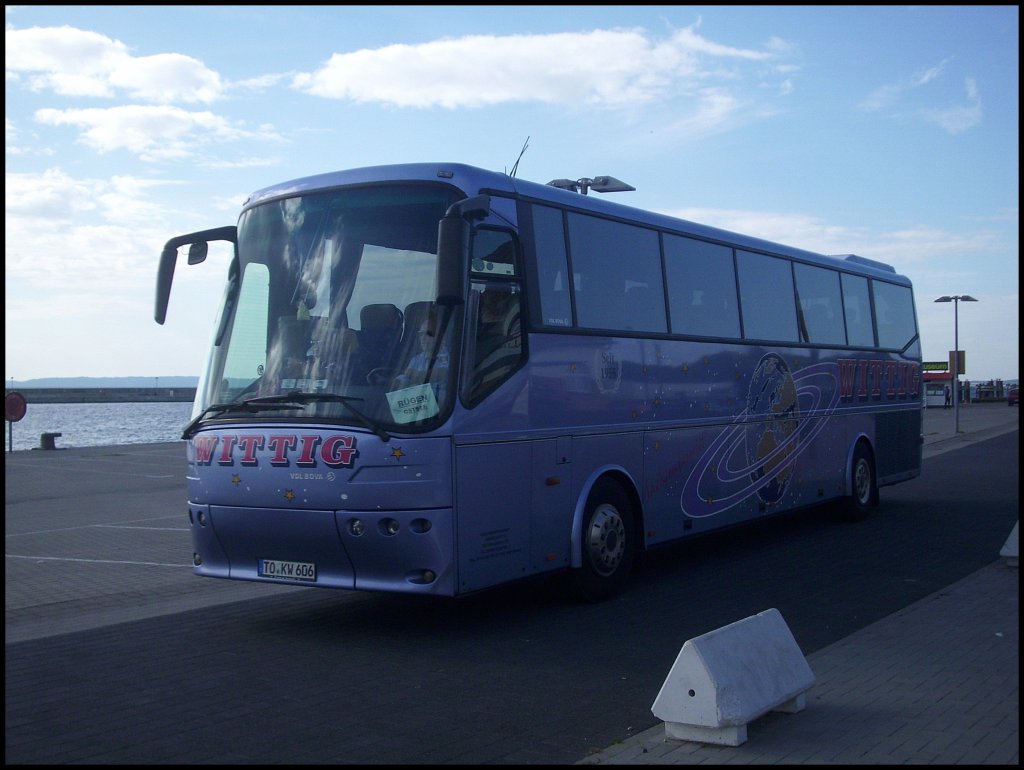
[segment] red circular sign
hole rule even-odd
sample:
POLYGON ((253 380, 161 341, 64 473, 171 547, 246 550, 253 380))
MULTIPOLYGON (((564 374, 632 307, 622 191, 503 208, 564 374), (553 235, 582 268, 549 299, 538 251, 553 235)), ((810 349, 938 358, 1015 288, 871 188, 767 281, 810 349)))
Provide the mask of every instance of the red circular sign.
POLYGON ((21 420, 25 416, 27 408, 27 403, 25 397, 19 392, 13 391, 6 394, 5 401, 5 419, 12 422, 16 422, 21 420))

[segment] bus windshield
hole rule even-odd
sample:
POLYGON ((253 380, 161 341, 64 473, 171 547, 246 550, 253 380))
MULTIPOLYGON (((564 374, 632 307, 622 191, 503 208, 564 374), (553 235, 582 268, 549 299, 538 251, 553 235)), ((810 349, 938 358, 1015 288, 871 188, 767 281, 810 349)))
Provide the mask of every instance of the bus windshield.
POLYGON ((194 417, 213 420, 261 418, 326 421, 416 431, 435 427, 451 408, 455 372, 453 351, 460 310, 435 307, 438 223, 458 194, 449 187, 393 183, 275 199, 244 211, 238 223, 237 262, 232 265, 206 377, 197 395, 194 417))

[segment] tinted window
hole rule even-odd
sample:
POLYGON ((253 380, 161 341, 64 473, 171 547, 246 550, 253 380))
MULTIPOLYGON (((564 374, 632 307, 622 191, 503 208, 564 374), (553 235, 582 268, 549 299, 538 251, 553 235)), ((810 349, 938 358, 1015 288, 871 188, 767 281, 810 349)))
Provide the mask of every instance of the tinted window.
POLYGON ((868 290, 868 282, 866 278, 843 273, 841 279, 848 343, 850 346, 869 347, 874 347, 874 337, 868 290))
POLYGON ((518 273, 518 269, 515 250, 511 235, 507 232, 487 229, 478 229, 474 234, 470 269, 473 276, 493 276, 516 277, 518 273))
POLYGON ((737 250, 737 258, 744 336, 748 338, 794 342, 798 341, 796 316, 791 265, 788 260, 737 250))
POLYGON ((246 266, 234 318, 232 334, 229 340, 223 368, 223 381, 219 383, 220 389, 210 401, 228 401, 251 384, 266 365, 268 329, 269 270, 265 264, 251 263, 246 266))
POLYGON ((874 307, 880 347, 903 350, 917 334, 911 288, 874 280, 872 284, 874 295, 874 307))
POLYGON ((739 337, 740 333, 735 274, 731 248, 679 236, 665 235, 664 240, 666 273, 669 287, 671 328, 674 333, 707 336, 739 337))
POLYGON ((534 204, 532 211, 539 295, 541 308, 541 322, 546 325, 565 327, 572 326, 572 319, 564 235, 561 210, 534 204))
POLYGON ((835 344, 843 345, 846 341, 841 303, 839 273, 834 270, 795 263, 794 268, 802 335, 805 341, 812 343, 835 344))
POLYGON ((573 213, 568 216, 571 265, 575 274, 575 289, 577 324, 585 328, 659 332, 666 332, 667 328, 658 234, 652 230, 573 213))

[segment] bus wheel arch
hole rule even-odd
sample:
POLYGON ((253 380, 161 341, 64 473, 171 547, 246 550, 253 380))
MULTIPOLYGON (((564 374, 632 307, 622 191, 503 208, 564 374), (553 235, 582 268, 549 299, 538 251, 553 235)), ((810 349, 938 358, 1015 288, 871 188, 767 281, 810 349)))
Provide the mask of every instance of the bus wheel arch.
POLYGON ((860 521, 867 517, 871 508, 877 506, 879 501, 875 455, 867 439, 861 436, 855 443, 851 452, 847 476, 847 493, 842 502, 842 510, 843 518, 850 521, 860 521))
POLYGON ((570 574, 575 591, 586 601, 599 602, 609 598, 617 592, 631 571, 639 549, 639 534, 642 530, 639 500, 630 479, 620 473, 608 472, 597 477, 589 488, 578 518, 579 528, 574 527, 574 555, 579 554, 579 560, 573 559, 574 568, 570 574))

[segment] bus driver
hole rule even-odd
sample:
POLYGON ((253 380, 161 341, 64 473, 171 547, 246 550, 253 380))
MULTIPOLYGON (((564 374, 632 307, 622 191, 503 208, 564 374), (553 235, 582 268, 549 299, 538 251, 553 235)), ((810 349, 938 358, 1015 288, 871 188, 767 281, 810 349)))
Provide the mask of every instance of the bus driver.
POLYGON ((433 387, 437 404, 444 404, 450 359, 446 339, 438 339, 439 330, 435 313, 431 313, 422 323, 416 333, 420 350, 411 357, 403 372, 397 376, 392 384, 392 389, 399 389, 429 382, 433 387))

